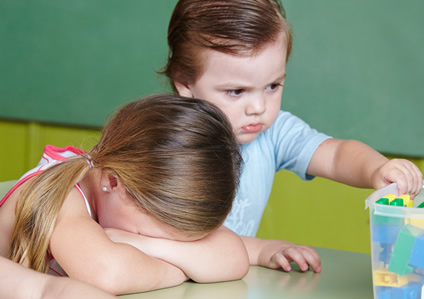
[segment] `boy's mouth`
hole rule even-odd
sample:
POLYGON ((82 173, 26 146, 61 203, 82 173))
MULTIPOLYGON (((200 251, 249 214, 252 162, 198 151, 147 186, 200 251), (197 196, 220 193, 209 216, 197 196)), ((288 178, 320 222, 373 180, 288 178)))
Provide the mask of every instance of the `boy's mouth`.
POLYGON ((263 124, 259 123, 257 124, 250 124, 246 126, 242 127, 242 130, 247 133, 256 133, 262 130, 263 126, 263 124))

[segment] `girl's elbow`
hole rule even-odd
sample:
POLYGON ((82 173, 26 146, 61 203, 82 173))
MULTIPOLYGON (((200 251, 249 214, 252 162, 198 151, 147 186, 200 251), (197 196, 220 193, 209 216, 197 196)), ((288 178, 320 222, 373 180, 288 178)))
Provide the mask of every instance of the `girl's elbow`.
POLYGON ((111 294, 116 295, 121 295, 126 293, 124 289, 123 288, 123 284, 118 281, 120 280, 111 276, 109 271, 100 271, 87 283, 89 283, 94 286, 111 294))
MULTIPOLYGON (((82 281, 91 285, 108 293, 115 295, 121 295, 129 293, 135 290, 131 290, 129 285, 123 280, 124 275, 119 275, 117 271, 113 271, 113 270, 109 268, 107 269, 99 270, 89 275, 83 275, 83 277, 79 277, 74 275, 69 277, 73 278, 71 279, 76 279, 82 281)), ((143 291, 142 289, 137 291, 143 291)))

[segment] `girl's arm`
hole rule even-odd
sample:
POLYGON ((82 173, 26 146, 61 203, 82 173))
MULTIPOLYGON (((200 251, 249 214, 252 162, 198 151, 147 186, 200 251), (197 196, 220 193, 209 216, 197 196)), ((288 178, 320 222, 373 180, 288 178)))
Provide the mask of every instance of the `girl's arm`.
POLYGON ((273 269, 283 268, 287 272, 291 271, 290 262, 296 262, 302 271, 307 271, 310 265, 314 271, 318 273, 321 271, 321 262, 319 257, 315 250, 310 247, 301 245, 296 245, 288 241, 276 240, 267 240, 251 237, 242 236, 241 238, 245 245, 249 255, 250 265, 257 265, 273 269))
POLYGON ((15 263, 5 258, 0 256, 0 298, 14 298, 18 299, 35 298, 43 298, 47 299, 60 298, 88 298, 110 299, 115 297, 94 287, 72 279, 63 277, 58 277, 37 272, 15 263))
POLYGON ((243 243, 239 236, 230 230, 222 226, 216 231, 199 240, 186 242, 176 241, 166 239, 152 238, 123 231, 114 229, 107 229, 106 231, 109 237, 115 242, 130 244, 147 254, 168 262, 182 269, 189 278, 197 282, 206 283, 241 279, 247 274, 249 267, 249 262, 247 253, 243 243))
POLYGON ((55 259, 70 277, 93 285, 114 294, 122 294, 146 291, 178 285, 187 280, 186 275, 177 267, 161 260, 149 256, 126 244, 117 244, 111 241, 99 224, 89 216, 84 202, 78 192, 73 188, 63 205, 59 214, 50 242, 50 250, 55 259))
POLYGON ((329 139, 321 144, 314 153, 308 168, 307 173, 315 176, 319 176, 350 185, 355 187, 379 189, 391 183, 397 183, 398 185, 400 194, 409 194, 413 196, 417 195, 421 190, 423 186, 423 177, 421 172, 416 165, 409 161, 404 159, 396 159, 390 160, 385 157, 370 147, 358 141, 351 140, 329 139))

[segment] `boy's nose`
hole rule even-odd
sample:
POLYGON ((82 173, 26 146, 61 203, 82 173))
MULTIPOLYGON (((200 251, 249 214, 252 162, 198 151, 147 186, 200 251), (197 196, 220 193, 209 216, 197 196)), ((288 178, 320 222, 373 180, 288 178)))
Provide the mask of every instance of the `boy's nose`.
POLYGON ((259 115, 264 113, 266 109, 265 101, 265 97, 263 96, 259 96, 261 97, 256 97, 251 99, 251 100, 246 108, 246 114, 249 115, 259 115))

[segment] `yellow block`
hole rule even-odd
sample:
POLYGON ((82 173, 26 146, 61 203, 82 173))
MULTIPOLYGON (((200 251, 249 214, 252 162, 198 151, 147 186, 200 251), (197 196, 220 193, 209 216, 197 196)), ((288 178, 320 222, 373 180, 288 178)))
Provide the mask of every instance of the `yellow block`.
POLYGON ((402 195, 401 195, 396 198, 400 198, 403 199, 404 205, 404 206, 409 207, 413 207, 413 201, 411 200, 409 195, 406 194, 402 195))
POLYGON ((384 198, 388 198, 389 200, 389 204, 396 198, 397 198, 395 194, 386 194, 388 195, 381 197, 384 198))
POLYGON ((401 287, 411 281, 414 282, 421 282, 422 278, 421 276, 414 274, 399 275, 395 273, 385 270, 378 270, 374 271, 374 285, 379 286, 401 287))

